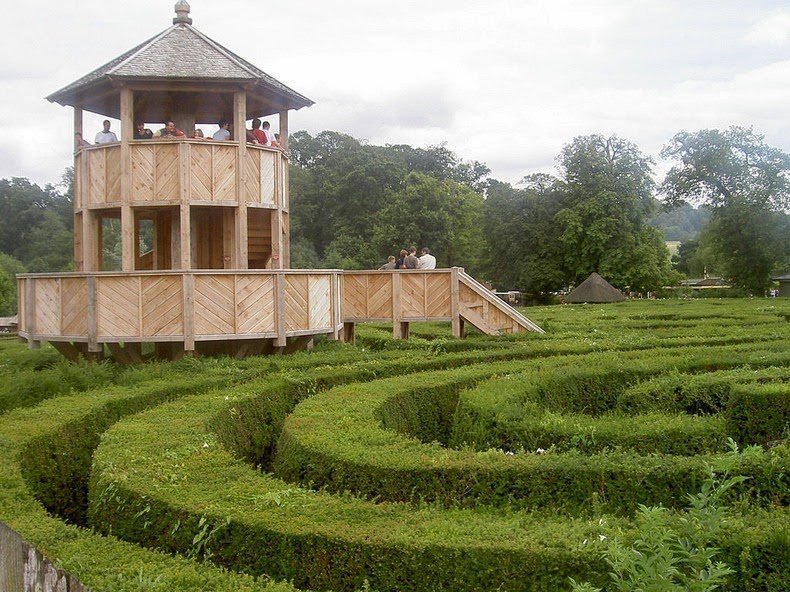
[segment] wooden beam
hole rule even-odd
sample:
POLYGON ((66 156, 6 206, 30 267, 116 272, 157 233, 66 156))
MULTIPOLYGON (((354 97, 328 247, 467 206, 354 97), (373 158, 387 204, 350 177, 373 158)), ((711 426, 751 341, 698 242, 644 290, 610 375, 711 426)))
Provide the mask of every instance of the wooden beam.
POLYGON ((76 362, 78 361, 81 355, 81 351, 70 342, 57 342, 51 341, 50 344, 54 348, 69 361, 76 362))
POLYGON ((24 296, 25 316, 24 320, 25 330, 28 336, 28 347, 31 349, 38 349, 41 343, 33 337, 35 337, 36 323, 35 324, 36 315, 36 282, 35 278, 25 278, 25 291, 24 296))
POLYGON ((97 295, 97 277, 92 275, 85 278, 87 286, 87 304, 86 308, 87 322, 88 346, 88 352, 98 352, 103 350, 103 347, 97 343, 98 333, 97 295))
POLYGON ((247 202, 245 193, 247 148, 246 133, 246 91, 234 92, 234 137, 238 144, 236 171, 236 192, 237 198, 235 244, 236 242, 234 269, 248 269, 248 237, 247 202))
POLYGON ((287 345, 285 315, 286 317, 286 296, 285 283, 286 279, 284 274, 280 273, 275 275, 276 298, 275 310, 276 316, 276 326, 277 336, 273 344, 275 348, 283 348, 287 345))
POLYGON ((460 316, 459 289, 459 274, 457 266, 451 269, 451 316, 452 336, 459 338, 463 336, 463 328, 460 316))
POLYGON ((401 302, 401 286, 402 288, 401 274, 397 272, 391 273, 392 281, 392 309, 393 331, 393 339, 403 339, 402 331, 403 327, 401 321, 402 317, 401 302))
POLYGON ((279 112, 279 128, 280 144, 283 150, 287 150, 288 144, 288 110, 284 110, 279 112))
POLYGON ((344 322, 343 324, 342 341, 346 343, 351 343, 353 346, 355 343, 355 322, 344 322))
POLYGON ((122 271, 131 271, 135 270, 135 255, 137 250, 134 239, 135 230, 134 217, 131 207, 132 193, 132 179, 130 142, 133 138, 134 129, 133 114, 133 91, 127 87, 123 87, 120 92, 120 117, 121 121, 120 166, 121 225, 121 245, 122 271))
POLYGON ((194 307, 194 299, 195 277, 192 273, 186 273, 182 276, 183 304, 183 330, 184 334, 183 351, 195 351, 194 307))
POLYGON ((283 269, 282 254, 283 249, 282 238, 282 212, 280 208, 272 210, 271 219, 271 236, 272 244, 271 265, 272 269, 283 269))
POLYGON ((180 188, 181 197, 179 223, 180 260, 179 265, 182 270, 192 270, 191 220, 189 186, 190 168, 189 163, 190 157, 189 144, 185 143, 179 143, 179 152, 180 188))

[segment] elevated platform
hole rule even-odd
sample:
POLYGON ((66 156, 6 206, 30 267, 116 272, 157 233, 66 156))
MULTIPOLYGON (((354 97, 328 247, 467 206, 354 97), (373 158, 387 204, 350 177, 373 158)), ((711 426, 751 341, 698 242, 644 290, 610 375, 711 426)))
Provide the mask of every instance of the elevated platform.
POLYGON ((487 334, 496 334, 532 331, 543 333, 542 329, 508 305, 459 268, 433 270, 381 271, 306 270, 242 270, 87 272, 51 274, 24 274, 19 276, 19 335, 35 347, 40 341, 48 341, 68 358, 101 353, 106 345, 119 361, 139 361, 142 343, 154 343, 160 356, 174 358, 187 352, 232 354, 238 356, 271 352, 284 352, 309 347, 315 334, 353 340, 355 322, 392 321, 394 338, 408 338, 409 322, 439 320, 451 321, 454 336, 463 337, 466 322, 487 334))

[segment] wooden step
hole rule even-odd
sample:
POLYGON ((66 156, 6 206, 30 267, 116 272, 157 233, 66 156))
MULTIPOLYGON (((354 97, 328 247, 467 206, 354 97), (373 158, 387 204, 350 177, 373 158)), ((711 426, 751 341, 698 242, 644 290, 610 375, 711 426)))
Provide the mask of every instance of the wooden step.
POLYGON ((459 313, 462 318, 487 335, 499 335, 503 331, 488 323, 478 312, 467 306, 461 305, 459 308, 459 313))

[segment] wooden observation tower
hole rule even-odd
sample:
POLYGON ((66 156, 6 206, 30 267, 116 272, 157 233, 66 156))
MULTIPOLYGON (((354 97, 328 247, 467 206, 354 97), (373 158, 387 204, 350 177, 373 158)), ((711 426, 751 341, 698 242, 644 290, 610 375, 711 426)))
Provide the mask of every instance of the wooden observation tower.
POLYGON ((19 275, 19 334, 34 347, 44 339, 68 357, 100 355, 106 346, 122 362, 141 360, 141 343, 152 343, 161 357, 177 357, 188 351, 241 355, 298 349, 310 345, 314 335, 325 334, 334 339, 353 336, 354 321, 391 319, 395 337, 407 337, 409 320, 451 319, 454 335, 462 335, 464 320, 489 333, 541 329, 493 296, 460 269, 399 272, 345 272, 338 270, 291 270, 289 253, 288 112, 312 105, 311 101, 193 28, 187 1, 179 0, 172 26, 46 98, 74 109, 74 138, 82 138, 84 110, 120 121, 119 140, 94 145, 74 142, 74 273, 19 275), (280 148, 247 142, 247 121, 277 114, 279 123, 280 148), (109 269, 102 257, 103 234, 113 219, 120 228, 120 269, 109 269), (223 120, 232 123, 232 136, 223 141, 192 138, 197 127, 223 120), (184 134, 135 140, 136 124, 164 128, 169 120, 184 134))

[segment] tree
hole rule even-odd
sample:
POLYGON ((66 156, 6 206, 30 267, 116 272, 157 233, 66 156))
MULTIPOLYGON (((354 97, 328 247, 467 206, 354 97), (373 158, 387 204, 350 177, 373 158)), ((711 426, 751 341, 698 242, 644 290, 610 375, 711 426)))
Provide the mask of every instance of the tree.
POLYGON ((599 135, 577 137, 564 148, 559 158, 564 177, 563 207, 555 214, 555 221, 559 227, 558 241, 561 251, 561 265, 566 282, 579 284, 593 271, 601 272, 613 285, 640 290, 651 290, 665 284, 671 277, 668 252, 658 231, 646 225, 646 220, 654 208, 652 170, 652 160, 642 154, 636 146, 615 136, 605 138, 599 135))
POLYGON ((790 205, 790 155, 767 145, 761 135, 755 134, 751 128, 731 127, 727 131, 703 130, 692 133, 678 133, 662 151, 662 156, 680 161, 667 174, 662 186, 666 203, 672 205, 687 201, 708 204, 713 208, 707 233, 725 275, 737 286, 760 294, 769 286, 772 272, 787 264, 790 257, 790 245, 786 239, 788 225, 786 212, 790 205))

